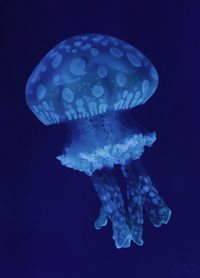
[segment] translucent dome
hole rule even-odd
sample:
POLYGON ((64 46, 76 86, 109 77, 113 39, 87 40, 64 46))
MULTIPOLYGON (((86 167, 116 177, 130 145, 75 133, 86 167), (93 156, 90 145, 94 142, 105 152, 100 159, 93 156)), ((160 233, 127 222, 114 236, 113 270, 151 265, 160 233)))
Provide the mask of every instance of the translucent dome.
POLYGON ((158 83, 158 75, 156 70, 148 58, 144 56, 141 52, 129 44, 116 38, 106 35, 88 34, 73 37, 61 42, 50 51, 41 61, 34 70, 27 83, 26 90, 26 100, 29 107, 38 118, 41 121, 46 125, 83 118, 105 113, 111 110, 116 111, 130 109, 147 101, 156 90, 158 83))

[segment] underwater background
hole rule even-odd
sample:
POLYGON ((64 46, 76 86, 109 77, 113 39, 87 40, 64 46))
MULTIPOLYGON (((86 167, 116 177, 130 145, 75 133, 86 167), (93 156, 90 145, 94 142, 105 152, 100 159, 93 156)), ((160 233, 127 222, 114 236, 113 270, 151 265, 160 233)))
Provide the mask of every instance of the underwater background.
MULTIPOLYGON (((174 278, 185 277, 196 278, 200 277, 200 193, 199 164, 200 151, 199 147, 200 137, 200 98, 199 87, 200 73, 199 66, 200 62, 199 7, 198 1, 175 0, 161 1, 116 1, 83 1, 79 0, 63 1, 4 1, 0 2, 1 40, 1 77, 0 81, 1 97, 1 111, 0 206, 0 276, 7 278, 54 278, 101 277, 174 278), (138 246, 132 243, 130 248, 116 249, 112 236, 112 228, 110 222, 98 232, 94 227, 94 222, 98 216, 101 205, 93 185, 87 175, 62 166, 56 158, 62 151, 69 132, 64 124, 45 127, 31 112, 25 102, 25 85, 32 71, 48 51, 64 39, 83 33, 92 33, 107 34, 128 42, 147 56, 155 66, 159 75, 159 83, 157 91, 144 105, 134 108, 131 112, 132 119, 151 132, 156 131, 157 140, 151 148, 146 149, 142 157, 142 161, 148 174, 172 212, 170 222, 158 229, 154 228, 146 216, 144 223, 143 246, 138 246)), ((114 171, 121 187, 126 186, 117 166, 114 171)))

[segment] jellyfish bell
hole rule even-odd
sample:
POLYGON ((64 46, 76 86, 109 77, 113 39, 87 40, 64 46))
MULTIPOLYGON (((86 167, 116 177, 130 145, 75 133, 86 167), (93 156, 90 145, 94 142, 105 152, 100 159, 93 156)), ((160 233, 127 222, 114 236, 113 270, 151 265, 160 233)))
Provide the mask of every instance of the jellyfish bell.
POLYGON ((148 176, 141 171, 142 167, 138 167, 138 161, 143 152, 145 147, 150 147, 156 139, 155 132, 142 134, 137 128, 126 125, 124 116, 128 110, 145 103, 154 93, 158 84, 158 75, 155 68, 146 56, 129 44, 121 40, 107 35, 87 34, 70 38, 55 46, 41 61, 29 77, 26 87, 26 100, 29 107, 39 120, 46 125, 57 124, 66 122, 72 132, 71 144, 65 147, 62 154, 57 157, 63 165, 86 173, 92 180, 102 203, 99 217, 95 223, 95 228, 100 229, 110 218, 113 228, 113 236, 117 248, 129 247, 132 239, 138 246, 143 244, 142 235, 143 213, 143 206, 153 224, 158 227, 163 223, 167 223, 170 217, 171 212, 159 195, 148 176), (115 164, 121 164, 123 174, 127 181, 128 212, 125 208, 122 195, 116 179, 111 171, 115 164))
POLYGON ((108 36, 89 34, 87 39, 82 40, 87 36, 73 37, 62 42, 52 49, 41 61, 32 73, 27 83, 26 90, 26 98, 28 106, 43 123, 47 125, 64 121, 70 121, 74 119, 89 117, 114 110, 114 111, 130 109, 147 101, 156 90, 158 83, 158 75, 156 70, 149 60, 141 52, 130 45, 118 39, 108 36))

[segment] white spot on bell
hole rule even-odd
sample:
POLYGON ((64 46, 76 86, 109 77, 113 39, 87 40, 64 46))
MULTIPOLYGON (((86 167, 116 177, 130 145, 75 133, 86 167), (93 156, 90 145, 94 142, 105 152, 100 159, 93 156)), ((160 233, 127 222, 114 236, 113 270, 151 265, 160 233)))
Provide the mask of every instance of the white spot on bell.
POLYGON ((69 103, 71 103, 73 101, 74 95, 72 91, 73 90, 71 90, 68 88, 64 88, 62 91, 62 98, 69 103))
POLYGON ((97 36, 93 38, 92 39, 93 42, 97 43, 101 41, 103 38, 104 40, 104 36, 100 35, 97 36))
POLYGON ((93 115, 97 115, 98 114, 97 111, 97 105, 95 101, 90 101, 92 102, 89 102, 88 106, 90 114, 93 116, 93 115))
POLYGON ((128 109, 130 104, 130 102, 133 97, 133 93, 131 93, 127 96, 126 100, 123 105, 123 109, 128 109))
POLYGON ((138 90, 135 94, 135 97, 134 98, 138 100, 140 98, 141 94, 140 90, 139 92, 138 90))
POLYGON ((91 48, 91 53, 93 56, 97 56, 99 54, 99 50, 95 48, 91 48))
POLYGON ((40 100, 44 97, 46 93, 46 89, 44 85, 40 84, 39 84, 36 91, 37 96, 38 100, 40 100))
POLYGON ((100 85, 95 85, 92 89, 92 93, 94 96, 98 98, 99 97, 103 95, 104 93, 104 88, 100 85))
POLYGON ((121 58, 124 54, 123 55, 123 51, 118 48, 114 47, 111 47, 113 48, 109 48, 111 49, 109 50, 111 55, 117 58, 121 58))
POLYGON ((54 58, 52 62, 52 66, 53 68, 57 68, 60 64, 62 60, 62 55, 61 54, 57 54, 54 58))
POLYGON ((47 102, 45 101, 43 101, 42 104, 45 110, 49 110, 49 106, 47 102))
POLYGON ((108 40, 104 40, 106 41, 103 41, 102 40, 101 45, 106 46, 108 45, 108 40))
POLYGON ((136 67, 140 67, 141 66, 141 62, 139 58, 135 55, 129 52, 127 53, 126 54, 127 58, 132 65, 136 67))
POLYGON ((129 92, 127 91, 129 90, 125 90, 122 95, 123 98, 126 98, 127 97, 129 92))
POLYGON ((74 46, 79 47, 83 44, 82 43, 81 41, 76 41, 75 43, 74 41, 74 46))
POLYGON ((76 110, 72 107, 68 109, 71 109, 69 110, 73 118, 73 119, 77 119, 77 115, 76 110))
POLYGON ((83 40, 87 40, 88 38, 88 36, 81 36, 82 41, 83 40))
POLYGON ((144 80, 142 83, 142 90, 143 94, 146 94, 149 89, 149 81, 148 80, 144 80))
POLYGON ((83 106, 84 103, 82 99, 78 99, 76 102, 76 105, 79 106, 83 106))
POLYGON ((72 60, 70 64, 70 71, 75 75, 80 76, 85 74, 85 70, 86 64, 84 60, 85 59, 80 58, 76 58, 72 60))
POLYGON ((77 99, 76 103, 77 107, 77 111, 79 112, 79 117, 83 117, 84 118, 90 115, 88 113, 84 106, 84 101, 81 99, 77 99))
POLYGON ((139 99, 141 96, 141 92, 140 91, 136 91, 135 95, 131 102, 130 107, 131 108, 132 108, 139 104, 139 99))
POLYGON ((82 50, 86 50, 91 48, 91 44, 89 43, 84 44, 86 45, 81 46, 81 48, 82 50))
POLYGON ((122 72, 120 72, 116 74, 116 81, 118 85, 118 86, 122 87, 125 86, 127 80, 126 75, 122 72))
POLYGON ((68 118, 68 120, 72 120, 72 116, 70 112, 71 111, 65 111, 65 113, 68 118))
POLYGON ((107 76, 108 72, 107 68, 103 65, 99 65, 101 66, 98 66, 97 71, 98 76, 101 78, 105 78, 107 76))
POLYGON ((64 47, 67 53, 70 52, 71 46, 69 45, 67 45, 64 47))
POLYGON ((99 111, 100 115, 101 113, 105 113, 107 109, 107 104, 103 103, 102 102, 99 106, 99 111))

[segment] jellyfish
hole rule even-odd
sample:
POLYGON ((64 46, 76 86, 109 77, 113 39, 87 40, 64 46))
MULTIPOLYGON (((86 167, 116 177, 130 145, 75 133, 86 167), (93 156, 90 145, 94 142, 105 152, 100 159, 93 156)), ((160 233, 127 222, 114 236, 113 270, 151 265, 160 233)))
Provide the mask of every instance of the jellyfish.
POLYGON ((143 210, 155 227, 159 227, 163 224, 167 224, 171 215, 171 211, 161 197, 141 165, 140 158, 146 147, 151 147, 157 138, 155 132, 145 132, 132 124, 127 124, 127 113, 136 106, 143 105, 154 93, 158 84, 158 75, 155 68, 146 56, 130 44, 112 36, 97 34, 83 34, 66 39, 51 49, 35 68, 27 81, 26 90, 26 101, 28 106, 38 119, 46 126, 62 123, 66 123, 70 131, 71 136, 70 141, 64 147, 63 153, 57 157, 62 165, 83 172, 90 177, 102 204, 99 215, 95 223, 95 228, 99 229, 107 224, 109 219, 112 224, 114 241, 116 248, 125 248, 130 247, 132 241, 138 245, 143 245, 142 235, 143 231, 143 210), (112 170, 116 165, 120 165, 120 171, 126 180, 127 204, 124 199, 122 191, 112 170))

